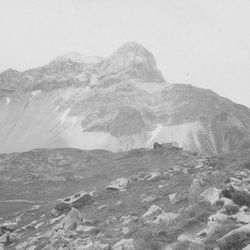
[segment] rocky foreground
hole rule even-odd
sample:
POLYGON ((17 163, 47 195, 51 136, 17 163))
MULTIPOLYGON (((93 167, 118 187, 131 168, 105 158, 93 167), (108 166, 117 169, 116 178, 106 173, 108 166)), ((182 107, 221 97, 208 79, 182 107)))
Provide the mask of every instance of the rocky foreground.
MULTIPOLYGON (((210 157, 185 151, 178 152, 164 149, 146 150, 141 149, 120 154, 108 162, 116 166, 116 171, 110 171, 110 176, 113 180, 108 180, 95 188, 87 191, 78 186, 79 191, 65 197, 47 201, 39 205, 32 205, 28 210, 20 211, 14 214, 9 214, 1 218, 1 232, 0 241, 2 249, 36 250, 41 249, 69 249, 102 250, 106 249, 121 250, 161 250, 201 249, 225 250, 250 249, 250 155, 248 151, 226 155, 210 157), (138 161, 136 166, 131 163, 138 161), (122 160, 123 164, 116 164, 122 160), (153 157, 154 161, 150 162, 153 157)), ((56 182, 58 186, 63 185, 61 180, 48 180, 56 182)))

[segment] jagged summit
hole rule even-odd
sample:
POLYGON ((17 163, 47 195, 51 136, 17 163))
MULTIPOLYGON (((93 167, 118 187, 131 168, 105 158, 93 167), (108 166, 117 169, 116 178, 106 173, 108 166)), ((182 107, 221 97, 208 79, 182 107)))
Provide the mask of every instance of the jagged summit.
POLYGON ((100 69, 101 73, 100 78, 104 78, 104 81, 110 80, 111 77, 113 81, 117 81, 120 79, 124 80, 131 79, 135 79, 146 82, 165 82, 165 81, 161 73, 157 67, 155 58, 154 58, 153 54, 141 45, 135 42, 127 42, 122 46, 115 51, 111 56, 102 61, 100 69))
POLYGON ((125 43, 116 50, 116 52, 127 51, 136 51, 140 50, 145 52, 146 53, 150 52, 142 45, 134 41, 129 41, 125 43))

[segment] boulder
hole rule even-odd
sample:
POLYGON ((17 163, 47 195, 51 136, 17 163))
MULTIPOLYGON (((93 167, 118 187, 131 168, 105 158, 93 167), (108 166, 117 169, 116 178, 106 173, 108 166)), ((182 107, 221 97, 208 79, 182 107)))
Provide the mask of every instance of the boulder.
POLYGON ((202 237, 208 237, 212 235, 221 229, 223 226, 220 222, 216 221, 208 221, 207 226, 207 227, 203 229, 199 232, 198 231, 197 236, 202 237))
POLYGON ((240 208, 238 213, 233 216, 234 220, 235 218, 237 222, 240 223, 249 224, 250 222, 250 211, 248 207, 244 206, 240 208))
POLYGON ((129 232, 129 228, 127 227, 123 227, 121 231, 122 231, 123 234, 128 234, 129 232))
POLYGON ((202 192, 203 187, 205 184, 201 177, 197 177, 195 178, 194 178, 190 186, 189 191, 188 198, 189 202, 194 202, 198 201, 199 197, 199 196, 202 192))
POLYGON ((147 212, 142 215, 142 218, 145 220, 155 219, 153 218, 161 214, 162 213, 162 209, 158 206, 156 205, 152 205, 148 210, 147 212))
POLYGON ((131 223, 132 222, 133 222, 137 221, 138 217, 136 216, 129 215, 127 216, 123 216, 120 218, 120 222, 121 221, 123 225, 127 225, 131 223))
POLYGON ((218 201, 217 199, 216 205, 221 205, 223 207, 229 206, 236 205, 232 200, 225 197, 221 197, 218 201))
POLYGON ((145 180, 148 176, 145 172, 140 172, 140 173, 132 175, 130 178, 131 181, 141 181, 145 180))
POLYGON ((172 202, 173 203, 176 199, 176 195, 178 194, 175 193, 170 194, 168 195, 169 197, 170 202, 172 202))
POLYGON ((250 241, 250 224, 247 224, 231 231, 222 237, 218 239, 217 238, 217 243, 220 248, 225 249, 241 249, 245 247, 250 241))
POLYGON ((111 182, 110 185, 109 184, 106 188, 109 190, 112 190, 125 191, 127 187, 128 183, 128 179, 126 178, 122 178, 124 177, 120 178, 119 178, 111 182))
POLYGON ((222 213, 222 211, 218 211, 217 213, 212 215, 208 217, 208 221, 214 221, 222 223, 227 221, 232 220, 232 217, 229 216, 222 213))
POLYGON ((109 225, 114 223, 117 222, 117 218, 114 216, 109 216, 106 220, 106 224, 108 224, 109 225))
POLYGON ((169 226, 175 224, 176 220, 179 218, 179 214, 177 214, 169 212, 164 212, 164 211, 156 217, 152 222, 155 224, 163 224, 169 226))
POLYGON ((26 241, 24 242, 22 242, 16 245, 15 249, 18 250, 22 250, 26 248, 28 244, 26 241))
POLYGON ((7 232, 1 236, 0 237, 0 244, 3 244, 4 246, 8 246, 17 241, 21 239, 21 236, 19 235, 20 234, 7 232))
POLYGON ((162 176, 162 173, 160 172, 152 172, 148 175, 147 179, 148 181, 152 181, 152 182, 160 180, 162 176))
POLYGON ((142 203, 152 203, 156 201, 157 199, 157 197, 155 196, 150 196, 152 195, 148 196, 147 196, 142 199, 142 203))
POLYGON ((94 242, 91 238, 86 238, 84 239, 77 239, 70 241, 69 246, 70 247, 66 249, 75 250, 108 250, 110 249, 108 244, 103 244, 98 241, 94 242))
POLYGON ((80 211, 75 208, 72 208, 71 210, 65 218, 63 224, 63 228, 67 230, 76 230, 77 226, 81 223, 81 216, 82 218, 80 211))
POLYGON ((78 199, 77 199, 73 202, 72 203, 72 207, 77 208, 75 209, 80 209, 87 205, 90 205, 93 201, 92 196, 88 194, 84 194, 83 196, 78 199))
POLYGON ((99 229, 96 227, 92 226, 88 226, 78 225, 76 229, 77 232, 82 232, 94 235, 98 235, 96 234, 100 233, 100 229, 99 229))
POLYGON ((201 192, 200 198, 205 200, 209 202, 213 206, 220 197, 220 190, 216 188, 210 188, 206 189, 202 194, 201 192))
POLYGON ((243 250, 250 250, 250 244, 249 244, 242 249, 243 250))
POLYGON ((6 232, 12 232, 16 230, 17 228, 17 223, 15 222, 7 222, 9 223, 4 223, 0 228, 1 235, 2 234, 6 232))
POLYGON ((0 243, 5 244, 3 243, 7 242, 7 238, 9 235, 9 233, 6 233, 0 236, 0 243))
POLYGON ((135 244, 133 239, 123 239, 121 240, 115 244, 113 246, 113 250, 135 250, 135 244))
POLYGON ((223 197, 219 199, 216 203, 217 206, 221 206, 221 207, 225 212, 226 214, 231 215, 236 214, 239 210, 240 206, 234 203, 232 200, 225 197, 223 197))
POLYGON ((60 203, 57 205, 55 207, 51 212, 54 217, 57 217, 63 214, 64 214, 68 213, 71 209, 70 205, 66 203, 62 203, 64 202, 60 203))
POLYGON ((246 206, 250 206, 250 193, 246 188, 233 186, 233 185, 230 184, 223 188, 221 192, 222 196, 226 197, 226 198, 230 199, 236 203, 237 204, 241 206, 246 205, 246 206))

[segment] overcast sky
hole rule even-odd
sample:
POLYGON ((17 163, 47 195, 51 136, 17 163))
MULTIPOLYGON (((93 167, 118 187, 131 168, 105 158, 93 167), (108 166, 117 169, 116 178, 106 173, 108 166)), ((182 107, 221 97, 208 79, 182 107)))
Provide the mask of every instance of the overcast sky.
POLYGON ((58 55, 74 51, 89 55, 107 56, 127 41, 136 41, 151 51, 155 56, 159 67, 168 82, 187 82, 197 86, 211 89, 219 94, 250 107, 250 0, 123 0, 0 0, 0 72, 11 67, 20 71, 45 64, 58 55))

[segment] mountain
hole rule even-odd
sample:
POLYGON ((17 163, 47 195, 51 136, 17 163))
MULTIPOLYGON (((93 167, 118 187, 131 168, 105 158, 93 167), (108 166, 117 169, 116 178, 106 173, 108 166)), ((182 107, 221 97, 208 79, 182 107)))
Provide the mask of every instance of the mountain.
POLYGON ((179 146, 185 149, 210 154, 226 153, 248 147, 250 143, 250 109, 242 105, 237 104, 211 91, 184 84, 171 84, 166 82, 157 66, 156 61, 152 53, 142 46, 134 42, 128 42, 107 58, 91 57, 85 57, 76 53, 66 54, 55 59, 46 65, 22 72, 11 69, 5 71, 0 74, 0 153, 25 151, 37 148, 56 148, 71 147, 83 149, 101 149, 110 150, 115 152, 134 148, 151 147, 155 141, 160 142, 177 142, 179 146))

